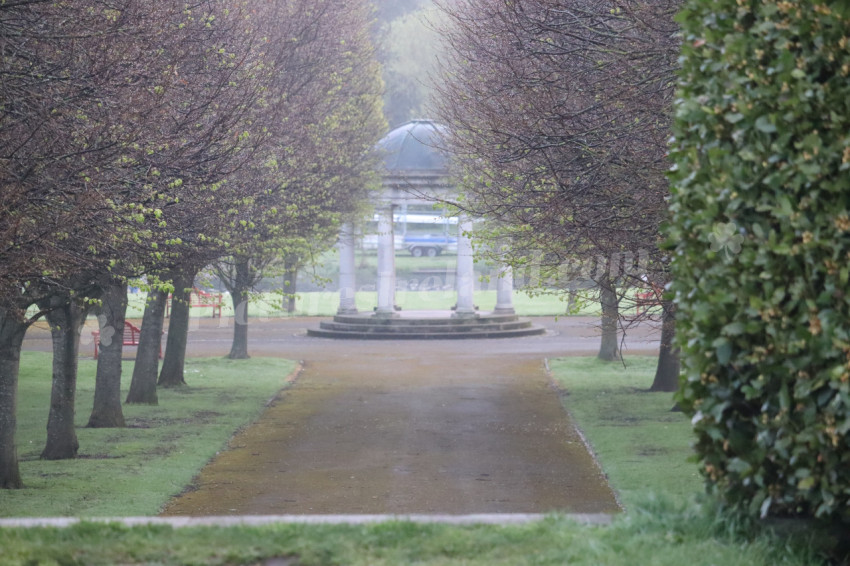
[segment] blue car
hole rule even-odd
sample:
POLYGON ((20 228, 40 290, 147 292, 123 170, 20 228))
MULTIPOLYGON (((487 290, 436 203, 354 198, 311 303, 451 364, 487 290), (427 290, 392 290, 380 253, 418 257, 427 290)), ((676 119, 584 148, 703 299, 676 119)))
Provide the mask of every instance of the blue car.
POLYGON ((457 238, 440 235, 423 234, 421 235, 409 235, 404 237, 404 247, 415 257, 423 257, 421 256, 435 257, 446 251, 457 251, 457 238))

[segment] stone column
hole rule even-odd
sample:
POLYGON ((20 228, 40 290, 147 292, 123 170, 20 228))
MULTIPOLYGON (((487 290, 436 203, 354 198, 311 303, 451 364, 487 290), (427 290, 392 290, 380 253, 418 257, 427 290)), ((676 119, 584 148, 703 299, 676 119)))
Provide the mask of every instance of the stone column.
POLYGON ((353 227, 351 223, 344 223, 341 228, 338 246, 340 256, 339 260, 340 264, 339 287, 340 301, 337 315, 348 315, 357 313, 356 302, 356 271, 355 248, 355 236, 353 227))
POLYGON ((473 251, 471 239, 469 235, 472 230, 472 220, 463 213, 458 220, 458 245, 456 270, 457 300, 456 309, 452 316, 458 318, 468 318, 476 316, 474 304, 474 274, 473 251))
POLYGON ((395 310, 395 257, 393 223, 393 207, 389 203, 378 209, 378 255, 377 302, 376 317, 393 317, 398 316, 395 310))
POLYGON ((512 303, 513 281, 512 267, 508 265, 502 265, 499 270, 497 281, 497 299, 496 306, 494 310, 494 314, 515 314, 515 310, 512 303))

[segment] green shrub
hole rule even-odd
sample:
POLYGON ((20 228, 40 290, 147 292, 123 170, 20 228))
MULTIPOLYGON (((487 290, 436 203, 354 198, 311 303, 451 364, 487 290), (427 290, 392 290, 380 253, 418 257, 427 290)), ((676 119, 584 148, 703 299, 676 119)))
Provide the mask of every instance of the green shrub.
POLYGON ((850 47, 850 1, 687 0, 679 18, 684 33, 680 91, 674 128, 670 244, 674 258, 674 292, 678 304, 684 367, 679 403, 692 416, 698 438, 696 447, 708 486, 730 504, 760 515, 819 517, 833 520, 850 518, 850 318, 850 47))

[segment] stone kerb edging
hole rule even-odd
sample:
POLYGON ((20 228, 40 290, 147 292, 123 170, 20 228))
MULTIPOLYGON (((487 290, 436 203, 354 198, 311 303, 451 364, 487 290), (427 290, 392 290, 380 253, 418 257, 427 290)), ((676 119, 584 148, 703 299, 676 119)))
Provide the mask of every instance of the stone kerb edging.
POLYGON ((258 526, 272 524, 348 524, 355 525, 395 521, 421 523, 436 523, 456 525, 473 525, 477 524, 506 525, 524 524, 542 520, 551 517, 555 518, 563 517, 581 524, 598 525, 608 525, 612 520, 612 515, 603 513, 593 514, 531 514, 512 513, 508 514, 479 514, 457 515, 422 514, 396 515, 387 514, 369 515, 279 515, 245 516, 171 517, 127 517, 119 518, 97 517, 85 518, 63 517, 29 518, 14 518, 0 519, 0 528, 31 528, 46 527, 65 528, 82 522, 93 523, 118 523, 127 526, 158 525, 169 525, 173 527, 227 526, 258 526))

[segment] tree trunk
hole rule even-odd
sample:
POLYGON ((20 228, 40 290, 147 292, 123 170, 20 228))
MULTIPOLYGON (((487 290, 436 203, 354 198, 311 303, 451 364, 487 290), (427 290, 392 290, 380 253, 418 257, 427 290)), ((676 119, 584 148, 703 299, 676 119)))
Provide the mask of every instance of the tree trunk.
POLYGON ((615 361, 620 359, 618 326, 619 328, 619 300, 614 285, 609 281, 599 282, 600 288, 600 301, 602 309, 601 324, 602 332, 600 349, 598 355, 598 359, 606 361, 615 361))
POLYGON ((284 295, 284 307, 287 313, 294 313, 296 308, 296 290, 298 262, 296 257, 291 255, 287 255, 284 260, 284 285, 283 289, 284 295))
POLYGON ((159 368, 159 357, 164 316, 167 293, 163 291, 150 291, 143 316, 135 364, 126 403, 131 404, 145 404, 158 405, 157 388, 157 380, 159 368))
POLYGON ((20 474, 15 440, 17 387, 21 347, 28 324, 23 318, 4 310, 0 310, 0 489, 19 489, 24 486, 20 474))
POLYGON ((679 350, 674 344, 676 323, 675 316, 675 306, 672 301, 666 300, 662 302, 662 328, 659 358, 656 373, 650 391, 657 392, 674 392, 678 390, 679 386, 680 363, 679 350))
POLYGON ((174 280, 175 290, 173 294, 171 313, 163 365, 159 376, 158 385, 164 387, 174 387, 185 385, 184 372, 185 357, 188 335, 191 291, 197 271, 193 269, 180 270, 174 280))
POLYGON ((79 446, 75 431, 75 401, 80 331, 84 322, 88 307, 66 294, 60 294, 39 302, 39 306, 47 311, 46 315, 51 331, 53 346, 53 370, 50 408, 48 417, 46 445, 40 457, 47 460, 72 459, 76 457, 79 446))
POLYGON ((248 359, 248 319, 249 293, 253 276, 250 265, 250 260, 246 258, 235 259, 235 272, 230 291, 234 308, 234 332, 231 350, 227 357, 231 359, 248 359))
POLYGON ((98 318, 100 330, 100 339, 93 407, 87 426, 93 428, 125 427, 125 422, 121 405, 121 391, 123 335, 127 305, 127 289, 124 280, 112 279, 102 287, 102 305, 98 318))

